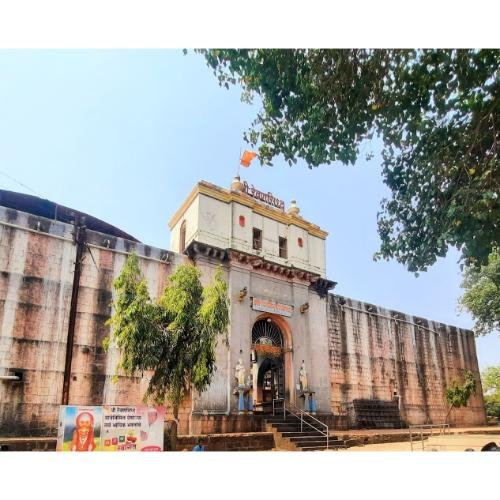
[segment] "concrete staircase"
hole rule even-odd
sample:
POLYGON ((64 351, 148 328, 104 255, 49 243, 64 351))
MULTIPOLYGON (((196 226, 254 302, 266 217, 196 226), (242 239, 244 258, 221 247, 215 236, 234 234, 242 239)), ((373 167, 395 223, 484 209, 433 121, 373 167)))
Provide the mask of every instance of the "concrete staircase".
MULTIPOLYGON (((303 418, 302 427, 300 418, 287 412, 285 419, 282 412, 277 412, 273 417, 272 410, 272 406, 263 404, 263 415, 266 425, 266 430, 271 431, 275 433, 275 440, 278 447, 284 449, 302 451, 318 451, 327 449, 327 440, 325 435, 321 432, 308 425, 308 423, 316 427, 318 426, 317 422, 306 414, 303 418)), ((346 448, 346 443, 337 436, 329 435, 328 442, 328 448, 333 450, 342 448, 346 448)))

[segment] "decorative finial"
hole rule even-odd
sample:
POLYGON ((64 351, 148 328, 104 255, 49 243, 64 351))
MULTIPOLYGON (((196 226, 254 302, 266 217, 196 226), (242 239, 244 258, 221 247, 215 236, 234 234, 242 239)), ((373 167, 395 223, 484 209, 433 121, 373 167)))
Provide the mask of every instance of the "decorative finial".
POLYGON ((231 183, 231 190, 242 191, 244 190, 244 186, 240 179, 240 175, 236 175, 231 183))
POLYGON ((291 215, 295 215, 295 216, 299 214, 300 210, 297 205, 295 200, 294 198, 291 202, 290 207, 289 207, 287 212, 291 215))

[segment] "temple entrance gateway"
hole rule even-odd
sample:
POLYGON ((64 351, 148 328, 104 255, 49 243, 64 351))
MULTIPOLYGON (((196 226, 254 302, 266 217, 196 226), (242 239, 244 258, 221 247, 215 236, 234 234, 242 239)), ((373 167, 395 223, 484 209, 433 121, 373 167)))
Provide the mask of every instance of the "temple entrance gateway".
POLYGON ((254 401, 258 404, 271 402, 276 398, 284 398, 286 394, 285 387, 285 376, 284 361, 283 357, 284 349, 282 332, 276 323, 270 318, 264 318, 256 322, 252 329, 252 354, 254 386, 254 401))

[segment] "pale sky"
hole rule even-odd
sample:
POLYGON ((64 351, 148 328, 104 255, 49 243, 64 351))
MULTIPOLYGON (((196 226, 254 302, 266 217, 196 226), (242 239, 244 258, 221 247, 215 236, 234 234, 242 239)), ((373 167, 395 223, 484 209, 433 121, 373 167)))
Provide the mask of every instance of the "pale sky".
MULTIPOLYGON (((245 148, 242 136, 258 110, 258 101, 253 107, 241 102, 239 89, 222 90, 202 57, 191 52, 185 57, 180 50, 78 50, 28 51, 0 50, 0 188, 41 195, 55 202, 86 212, 117 226, 145 243, 168 249, 170 238, 167 222, 198 180, 202 179, 227 188, 237 169, 240 151, 245 148)), ((323 166, 310 170, 301 161, 291 168, 280 158, 273 167, 260 167, 257 162, 248 169, 241 169, 242 179, 288 203, 295 198, 303 216, 327 231, 327 277, 339 283, 334 292, 356 299, 465 328, 472 328, 471 317, 457 312, 457 300, 461 293, 458 254, 455 250, 417 278, 396 262, 374 262, 372 257, 379 247, 376 218, 381 198, 389 193, 381 181, 379 147, 375 143, 366 147, 376 153, 369 163, 362 156, 354 168, 340 165, 323 166)), ((500 345, 498 333, 476 340, 480 367, 500 363, 500 345)))

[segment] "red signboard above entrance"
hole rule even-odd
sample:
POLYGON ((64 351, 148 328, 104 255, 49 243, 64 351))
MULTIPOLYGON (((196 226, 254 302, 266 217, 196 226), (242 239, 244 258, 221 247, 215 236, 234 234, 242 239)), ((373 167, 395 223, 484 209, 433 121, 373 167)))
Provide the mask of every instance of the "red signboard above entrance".
POLYGON ((288 317, 292 317, 294 307, 292 305, 282 304, 271 300, 260 298, 252 297, 252 307, 254 310, 272 313, 277 314, 288 317))

